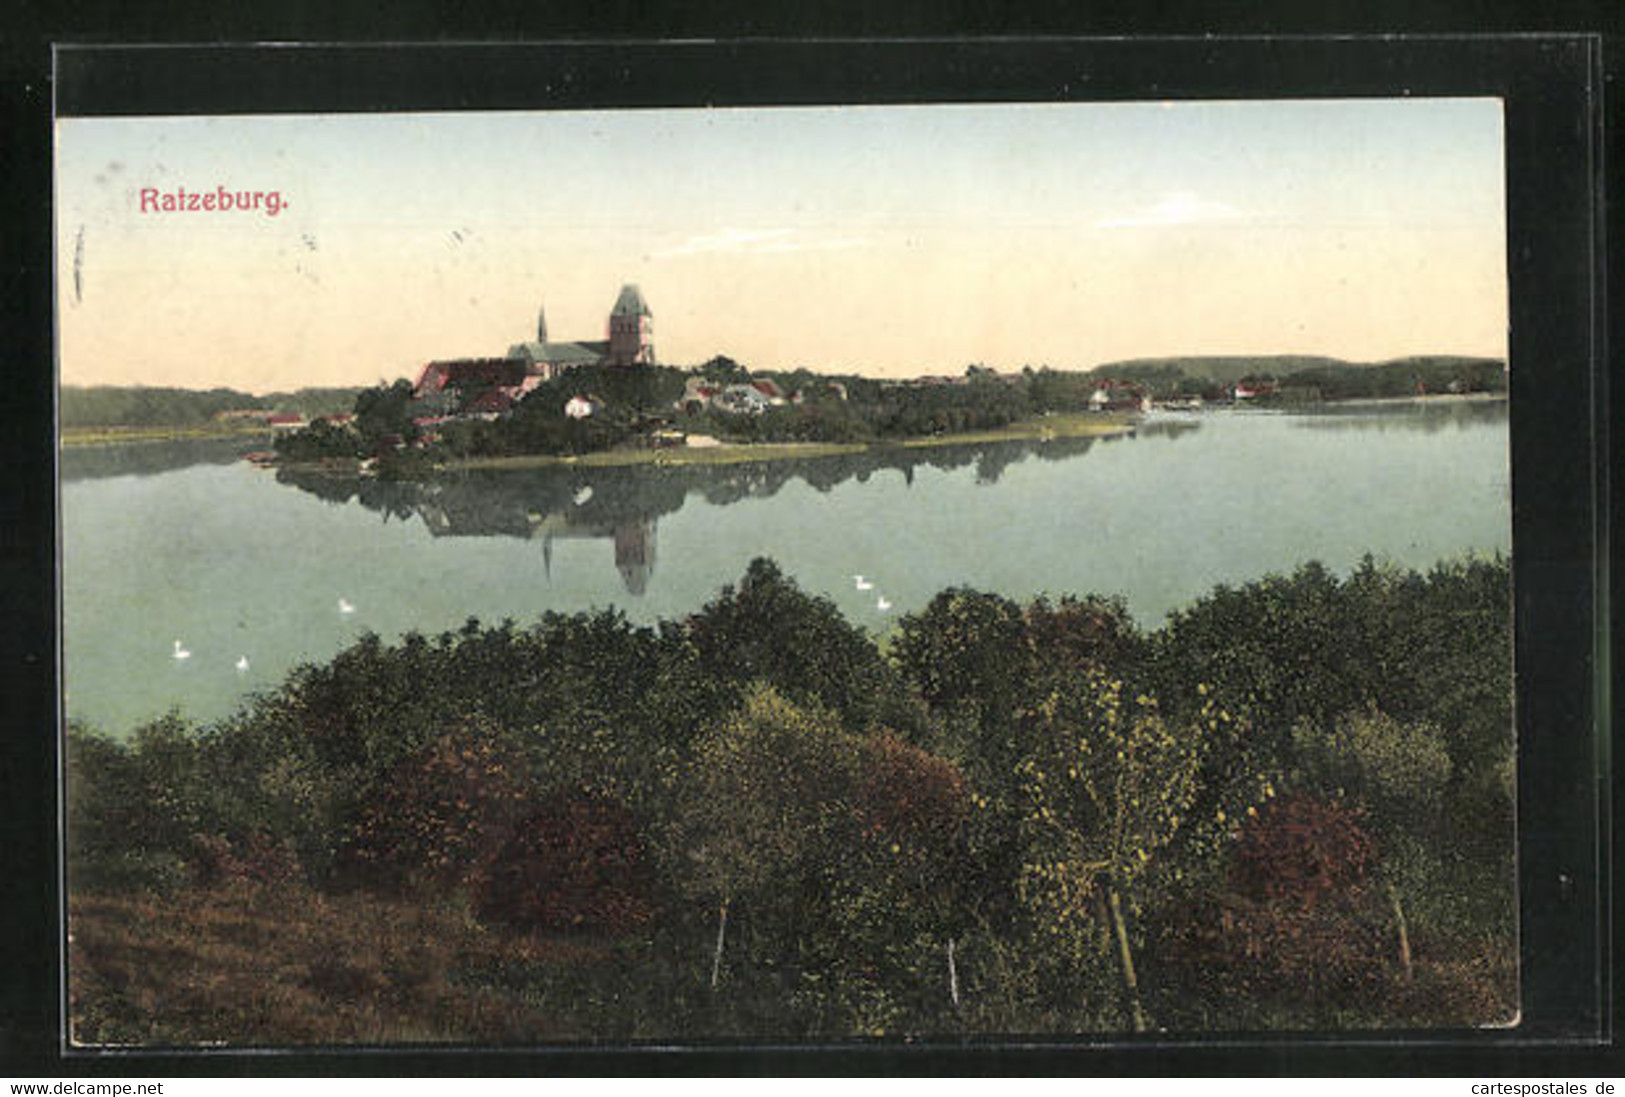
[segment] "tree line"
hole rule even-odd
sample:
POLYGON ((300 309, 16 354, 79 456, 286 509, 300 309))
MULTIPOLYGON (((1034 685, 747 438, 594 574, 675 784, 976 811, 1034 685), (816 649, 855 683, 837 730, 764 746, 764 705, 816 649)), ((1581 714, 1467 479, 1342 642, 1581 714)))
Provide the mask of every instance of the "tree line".
POLYGON ((168 387, 127 386, 61 386, 58 419, 63 428, 116 427, 170 427, 193 426, 211 422, 223 411, 252 410, 297 414, 308 417, 349 412, 358 392, 355 388, 308 388, 259 396, 227 388, 196 390, 168 387))
POLYGON ((1236 383, 1267 382, 1278 388, 1272 399, 1279 402, 1357 399, 1385 399, 1455 393, 1506 393, 1509 384, 1504 362, 1498 359, 1451 356, 1416 356, 1375 363, 1354 363, 1312 356, 1268 356, 1260 357, 1206 357, 1139 359, 1094 367, 1087 376, 1135 383, 1156 398, 1185 398, 1196 396, 1211 400, 1228 400, 1236 383))
MULTIPOLYGON (((411 383, 403 380, 359 392, 353 402, 354 422, 342 426, 321 422, 276 440, 278 454, 293 462, 376 457, 392 471, 419 471, 434 458, 536 454, 575 455, 623 446, 651 444, 653 432, 670 427, 731 442, 874 442, 997 428, 1046 412, 1085 411, 1094 386, 1085 374, 1041 370, 1005 377, 972 365, 962 383, 906 386, 853 375, 822 375, 803 370, 786 373, 752 372, 730 359, 720 357, 692 370, 663 366, 576 366, 532 389, 507 413, 494 419, 454 418, 425 428, 420 421, 439 418, 442 409, 415 398, 411 383), (728 411, 712 406, 686 410, 677 406, 689 381, 697 378, 718 386, 768 380, 786 395, 801 396, 754 413, 728 411), (596 399, 594 414, 578 418, 565 414, 566 403, 577 395, 596 399), (399 446, 432 439, 425 460, 399 456, 399 446)), ((451 386, 454 406, 472 406, 489 385, 451 386)))
MULTIPOLYGON (((673 428, 734 443, 870 443, 996 429, 1040 415, 1089 411, 1091 397, 1103 380, 1131 385, 1152 397, 1228 400, 1234 380, 1267 381, 1277 387, 1262 403, 1412 396, 1422 393, 1506 392, 1506 373, 1496 360, 1437 357, 1358 365, 1323 359, 1160 359, 1119 363, 1084 372, 1029 367, 1006 375, 973 363, 959 377, 904 384, 853 374, 821 374, 806 370, 756 371, 720 355, 693 369, 664 366, 576 366, 535 387, 505 414, 493 419, 453 419, 424 430, 419 421, 438 417, 446 408, 416 399, 410 381, 381 384, 354 396, 355 422, 340 427, 323 421, 276 441, 277 453, 295 462, 377 457, 388 475, 419 476, 438 459, 535 454, 574 455, 620 447, 652 444, 656 431, 673 428), (679 408, 687 384, 696 379, 721 387, 767 380, 792 400, 750 413, 715 407, 679 408), (564 410, 575 395, 597 400, 592 415, 575 419, 564 410), (402 456, 400 446, 432 441, 421 455, 402 456)), ((471 406, 489 387, 488 381, 450 386, 452 406, 471 406)))
POLYGON ((76 727, 69 732, 69 875, 73 895, 154 892, 204 902, 221 887, 289 887, 459 905, 480 926, 609 946, 615 962, 531 964, 468 974, 592 1016, 600 1035, 814 1037, 908 1033, 996 1033, 1479 1024, 1508 1019, 1515 1006, 1509 569, 1503 560, 1446 562, 1424 575, 1366 562, 1342 579, 1317 565, 1210 593, 1151 632, 1136 627, 1120 602, 1092 597, 1019 602, 975 589, 946 589, 880 643, 763 559, 693 615, 643 628, 608 610, 384 641, 370 635, 325 664, 305 666, 229 720, 198 727, 172 714, 121 740, 76 727))

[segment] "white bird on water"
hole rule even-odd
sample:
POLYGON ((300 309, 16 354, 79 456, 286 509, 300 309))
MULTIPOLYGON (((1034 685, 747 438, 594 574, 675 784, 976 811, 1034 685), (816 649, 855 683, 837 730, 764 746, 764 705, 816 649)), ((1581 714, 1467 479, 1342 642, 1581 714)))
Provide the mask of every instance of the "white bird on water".
POLYGON ((241 655, 235 664, 236 671, 245 672, 249 669, 249 661, 246 655, 241 655))
POLYGON ((355 610, 355 606, 345 598, 341 597, 338 600, 338 609, 341 614, 352 614, 355 610))
POLYGON ((866 579, 861 575, 853 575, 857 589, 861 591, 867 591, 873 589, 873 583, 866 579))
POLYGON ((879 596, 876 605, 879 611, 884 612, 891 609, 892 603, 883 596, 879 596))
POLYGON ((177 660, 182 660, 190 658, 191 652, 183 648, 180 640, 176 639, 173 643, 173 658, 177 660))

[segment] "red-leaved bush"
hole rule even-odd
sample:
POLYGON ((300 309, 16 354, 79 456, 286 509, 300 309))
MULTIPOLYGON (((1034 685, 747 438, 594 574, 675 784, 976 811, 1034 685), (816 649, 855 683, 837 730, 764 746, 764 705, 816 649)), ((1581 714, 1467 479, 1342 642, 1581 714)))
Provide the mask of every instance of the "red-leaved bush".
POLYGON ((864 831, 875 839, 903 842, 918 846, 940 847, 953 841, 972 804, 963 775, 953 763, 907 744, 889 732, 882 732, 864 742, 858 808, 864 831))
POLYGON ((1377 862, 1377 848, 1361 825, 1362 812, 1341 802, 1302 794, 1294 794, 1269 801, 1240 830, 1230 875, 1232 888, 1250 900, 1312 907, 1328 897, 1360 891, 1377 862))
POLYGON ((1230 865, 1229 891, 1183 907, 1159 928, 1157 951, 1192 989, 1226 995, 1241 994, 1317 1007, 1355 1006, 1378 1010, 1400 984, 1392 943, 1393 929, 1385 905, 1367 884, 1377 861, 1377 847, 1360 824, 1361 812, 1338 800, 1295 794, 1270 801, 1240 829, 1230 865))
POLYGON ((524 800, 523 788, 513 775, 513 765, 489 736, 449 734, 397 767, 391 778, 372 791, 348 836, 342 863, 352 876, 385 890, 440 890, 468 882, 507 836, 524 800))
POLYGON ((482 920, 524 927, 624 932, 648 922, 653 917, 652 868, 634 818, 622 804, 604 797, 578 792, 559 796, 520 822, 474 881, 475 910, 482 920))

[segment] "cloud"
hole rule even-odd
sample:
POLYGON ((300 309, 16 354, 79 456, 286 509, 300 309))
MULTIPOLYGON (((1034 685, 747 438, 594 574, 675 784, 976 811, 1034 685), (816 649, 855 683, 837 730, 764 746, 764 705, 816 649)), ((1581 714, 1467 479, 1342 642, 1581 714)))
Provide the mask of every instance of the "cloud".
POLYGON ((1204 199, 1186 192, 1168 194, 1155 203, 1121 215, 1100 219, 1095 222, 1095 227, 1104 228, 1171 226, 1236 220, 1243 215, 1236 208, 1225 203, 1204 199))
POLYGON ((828 250, 862 246, 868 241, 854 238, 805 239, 796 237, 796 229, 779 229, 757 230, 726 229, 718 233, 696 236, 674 247, 659 250, 651 253, 652 258, 666 258, 705 253, 750 254, 767 254, 816 250, 828 250))

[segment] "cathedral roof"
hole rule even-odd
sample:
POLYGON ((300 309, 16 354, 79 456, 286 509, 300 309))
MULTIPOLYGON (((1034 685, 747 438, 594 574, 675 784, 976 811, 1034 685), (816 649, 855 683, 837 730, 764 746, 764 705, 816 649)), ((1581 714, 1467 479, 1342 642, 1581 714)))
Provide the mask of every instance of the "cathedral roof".
POLYGON ((532 342, 517 343, 510 347, 507 357, 526 359, 533 362, 566 363, 595 363, 608 352, 608 343, 604 341, 570 342, 532 342))
POLYGON ((652 313, 639 288, 636 284, 627 284, 622 287, 612 311, 612 316, 620 316, 639 315, 652 317, 652 313))

